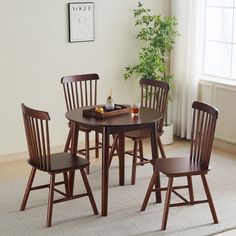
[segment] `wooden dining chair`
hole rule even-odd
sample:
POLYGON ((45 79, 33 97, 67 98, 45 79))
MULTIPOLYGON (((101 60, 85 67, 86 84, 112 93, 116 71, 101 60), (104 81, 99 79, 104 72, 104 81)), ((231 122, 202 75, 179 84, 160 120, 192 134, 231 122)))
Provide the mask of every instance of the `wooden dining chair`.
POLYGON ((192 103, 193 113, 193 118, 191 139, 190 158, 182 157, 160 159, 156 159, 151 162, 154 168, 154 171, 140 211, 145 211, 151 192, 167 190, 161 229, 164 230, 166 229, 169 207, 173 207, 185 205, 191 205, 203 203, 208 203, 210 208, 214 223, 219 223, 213 202, 206 178, 207 173, 211 169, 209 165, 215 130, 216 122, 218 117, 218 113, 217 109, 207 104, 196 101, 192 103), (201 176, 207 200, 194 200, 194 196, 192 182, 192 176, 201 176), (167 188, 163 188, 157 189, 153 188, 159 175, 160 171, 168 177, 168 184, 167 188), (177 177, 183 177, 187 176, 187 185, 181 186, 173 186, 173 180, 177 177), (189 200, 180 195, 175 189, 182 189, 187 187, 189 194, 189 200), (183 202, 172 204, 170 204, 171 196, 172 192, 178 196, 183 202))
POLYGON ((35 110, 28 107, 23 104, 21 104, 22 110, 29 155, 28 163, 32 166, 31 172, 24 195, 20 210, 24 212, 26 205, 31 190, 36 190, 44 188, 49 188, 47 217, 46 227, 51 227, 52 218, 53 204, 78 198, 88 196, 93 209, 95 216, 98 212, 96 205, 85 171, 85 169, 90 163, 86 160, 77 156, 73 156, 69 153, 64 152, 60 153, 51 154, 50 151, 49 128, 48 122, 50 119, 49 115, 47 112, 35 110), (68 176, 68 171, 73 171, 79 169, 85 186, 86 192, 81 194, 72 195, 69 187, 68 176), (33 187, 33 181, 35 176, 36 170, 47 172, 50 176, 50 183, 48 184, 36 186, 33 187), (55 182, 55 175, 61 173, 63 174, 64 180, 59 182, 55 182), (56 192, 63 196, 62 198, 58 199, 54 199, 54 192, 56 192), (56 188, 56 186, 61 185, 62 183, 65 187, 65 192, 56 188))
MULTIPOLYGON (((141 106, 149 108, 154 109, 162 113, 163 113, 163 118, 158 122, 157 127, 157 136, 158 146, 160 150, 162 158, 166 157, 162 143, 161 138, 160 138, 163 133, 163 125, 164 115, 166 111, 167 104, 168 98, 169 87, 168 83, 157 80, 143 78, 140 80, 141 96, 141 106)), ((143 150, 143 140, 149 138, 150 138, 150 134, 149 130, 140 130, 127 132, 124 134, 126 138, 132 139, 134 143, 133 150, 124 152, 133 157, 132 165, 132 169, 131 184, 135 184, 136 176, 136 165, 143 165, 151 161, 144 157, 143 150), (137 162, 137 158, 140 159, 140 162, 137 162)), ((115 137, 112 148, 111 147, 111 152, 110 163, 115 150, 117 150, 118 137, 115 137)))
MULTIPOLYGON (((97 104, 97 81, 99 80, 99 76, 96 74, 85 74, 81 75, 66 76, 61 79, 62 84, 65 98, 66 106, 67 111, 81 107, 91 106, 97 104)), ((95 150, 95 157, 98 158, 99 156, 99 148, 101 148, 101 144, 99 141, 99 133, 95 131, 95 146, 90 147, 89 136, 91 129, 84 127, 79 127, 79 131, 84 132, 85 134, 85 147, 77 150, 78 153, 85 156, 85 159, 89 161, 90 159, 90 150, 95 150)), ((66 152, 70 150, 72 134, 71 123, 68 123, 69 131, 64 150, 66 152)), ((89 174, 89 166, 87 166, 87 174, 89 174)))

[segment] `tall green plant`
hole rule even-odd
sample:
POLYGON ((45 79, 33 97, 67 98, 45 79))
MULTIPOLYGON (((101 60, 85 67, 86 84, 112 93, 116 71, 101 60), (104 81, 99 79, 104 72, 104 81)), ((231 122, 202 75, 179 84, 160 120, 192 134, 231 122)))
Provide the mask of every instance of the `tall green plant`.
POLYGON ((124 75, 124 79, 126 80, 133 77, 147 77, 151 79, 156 79, 161 80, 167 82, 173 89, 173 76, 168 74, 168 67, 169 53, 173 47, 175 36, 178 35, 176 28, 177 23, 175 17, 168 16, 163 18, 159 15, 152 15, 150 9, 144 8, 142 3, 139 2, 138 8, 134 10, 134 17, 136 18, 135 25, 139 30, 137 37, 139 39, 145 43, 139 55, 139 62, 137 65, 131 66, 126 67, 126 72, 124 75))

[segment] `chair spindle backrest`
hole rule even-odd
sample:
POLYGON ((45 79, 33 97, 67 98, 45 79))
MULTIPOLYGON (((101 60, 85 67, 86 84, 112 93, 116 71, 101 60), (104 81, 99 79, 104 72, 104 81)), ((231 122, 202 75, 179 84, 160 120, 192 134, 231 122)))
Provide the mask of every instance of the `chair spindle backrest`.
POLYGON ((67 111, 81 107, 95 105, 97 104, 97 81, 100 77, 96 74, 82 74, 84 75, 80 75, 66 76, 61 79, 61 82, 63 85, 64 94, 66 103, 67 111))
POLYGON ((141 90, 141 106, 142 106, 150 108, 155 109, 160 112, 163 113, 163 117, 158 123, 158 131, 162 131, 164 118, 164 115, 166 111, 167 105, 169 88, 169 84, 165 82, 158 80, 144 78, 140 80, 141 90))
POLYGON ((47 112, 35 110, 28 107, 23 104, 21 104, 22 112, 24 121, 25 131, 27 142, 30 160, 31 164, 38 168, 42 170, 49 171, 51 168, 50 147, 48 122, 50 119, 49 115, 47 112))
POLYGON ((196 101, 194 101, 192 106, 193 110, 193 118, 191 138, 191 145, 190 156, 191 160, 198 162, 199 162, 204 165, 204 167, 208 168, 210 160, 211 152, 213 143, 216 124, 216 123, 218 116, 218 110, 215 108, 207 104, 196 101))

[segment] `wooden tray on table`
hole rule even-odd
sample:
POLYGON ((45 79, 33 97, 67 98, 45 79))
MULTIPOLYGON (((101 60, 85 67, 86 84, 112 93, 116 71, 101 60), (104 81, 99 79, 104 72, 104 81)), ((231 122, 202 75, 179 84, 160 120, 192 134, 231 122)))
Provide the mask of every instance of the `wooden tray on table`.
POLYGON ((128 106, 123 105, 115 104, 115 106, 114 110, 108 111, 105 110, 105 106, 100 106, 104 109, 103 113, 102 113, 95 111, 95 108, 87 109, 83 110, 83 115, 88 117, 92 117, 101 119, 123 114, 131 112, 130 111, 130 107, 128 106))

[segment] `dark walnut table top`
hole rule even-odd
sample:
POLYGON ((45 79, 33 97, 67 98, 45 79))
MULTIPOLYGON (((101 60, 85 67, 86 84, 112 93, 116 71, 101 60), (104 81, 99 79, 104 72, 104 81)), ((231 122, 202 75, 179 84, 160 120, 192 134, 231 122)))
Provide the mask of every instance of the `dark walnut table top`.
POLYGON ((97 106, 93 106, 89 107, 83 107, 68 111, 65 116, 69 120, 83 126, 93 128, 112 127, 110 128, 121 127, 126 127, 132 129, 132 126, 143 126, 145 127, 152 123, 156 122, 161 119, 163 115, 159 112, 153 109, 142 107, 140 109, 140 115, 137 117, 131 117, 130 113, 123 114, 105 118, 98 118, 88 117, 83 115, 83 110, 89 108, 96 107, 97 106))

